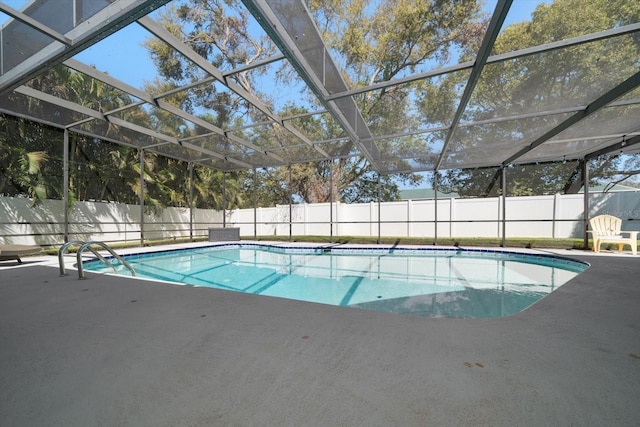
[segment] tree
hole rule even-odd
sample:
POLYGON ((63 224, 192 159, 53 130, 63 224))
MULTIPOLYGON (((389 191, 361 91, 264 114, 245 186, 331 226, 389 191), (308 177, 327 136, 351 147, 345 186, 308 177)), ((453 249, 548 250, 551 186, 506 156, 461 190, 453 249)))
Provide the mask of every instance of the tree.
MULTIPOLYGON (((489 20, 481 12, 481 3, 476 1, 384 0, 379 2, 363 1, 326 1, 309 0, 308 4, 335 58, 339 60, 349 87, 360 87, 391 80, 446 64, 452 59, 452 53, 480 38, 489 20)), ((447 110, 455 111, 453 106, 442 104, 442 91, 452 92, 455 87, 447 87, 448 81, 434 78, 368 92, 354 97, 373 135, 391 135, 420 130, 426 127, 448 124, 447 110)), ((421 136, 392 137, 376 141, 385 163, 394 163, 390 170, 417 167, 428 169, 432 166, 437 143, 428 134, 421 136)), ((421 175, 406 174, 395 178, 418 184, 421 180, 421 175)), ((361 168, 353 168, 369 175, 374 171, 361 168)), ((383 187, 394 181, 383 179, 383 187)), ((398 194, 392 189, 381 194, 398 194)))
MULTIPOLYGON (((549 112, 568 107, 584 106, 637 71, 637 59, 640 54, 640 36, 635 33, 529 56, 486 66, 465 114, 464 120, 475 121, 533 113, 549 112)), ((493 53, 498 54, 621 26, 640 21, 640 10, 635 0, 556 0, 551 4, 542 3, 536 9, 530 21, 510 25, 502 31, 495 43, 493 53)), ((503 122, 499 124, 459 128, 456 137, 462 140, 464 149, 455 153, 463 158, 491 144, 485 151, 498 149, 513 150, 510 142, 499 146, 495 141, 510 141, 521 144, 552 128, 568 116, 559 113, 503 122)), ((525 166, 531 172, 516 186, 512 186, 515 195, 525 195, 537 191, 554 193, 558 191, 578 192, 582 185, 579 172, 581 167, 577 162, 562 163, 547 163, 536 166, 525 166)), ((476 180, 481 181, 487 172, 481 169, 465 171, 446 171, 443 182, 452 190, 463 194, 473 188, 476 180)), ((602 109, 596 114, 607 118, 607 126, 625 129, 634 119, 635 109, 602 109)), ((609 175, 610 171, 619 169, 624 157, 610 156, 605 159, 594 161, 592 179, 609 175)), ((581 135, 597 134, 602 122, 586 120, 581 124, 581 135)), ((476 52, 468 48, 463 54, 468 58, 476 52)), ((570 130, 563 135, 571 134, 570 130)))
POLYGON ((47 198, 47 188, 45 176, 42 169, 48 158, 47 152, 43 150, 32 151, 33 138, 28 135, 29 124, 25 120, 19 119, 11 119, 3 115, 0 118, 0 126, 2 130, 0 138, 0 194, 10 196, 24 195, 32 198, 36 203, 47 198), (21 140, 29 139, 27 144, 12 144, 10 140, 19 135, 21 140))
MULTIPOLYGON (((477 36, 477 32, 486 25, 480 10, 481 2, 464 0, 439 1, 435 0, 384 0, 377 2, 362 0, 347 1, 341 0, 307 0, 307 4, 335 57, 342 61, 341 65, 353 85, 369 85, 382 81, 387 81, 417 69, 422 66, 448 62, 453 47, 461 47, 477 36)), ((384 91, 376 97, 382 99, 384 91)))
MULTIPOLYGON (((5 181, 0 183, 3 193, 33 197, 35 201, 46 198, 61 198, 63 193, 63 132, 38 123, 3 116, 2 123, 4 130, 0 139, 0 149, 7 164, 3 165, 5 181), (11 188, 7 190, 8 180, 11 188)), ((77 200, 117 201, 127 203, 137 203, 139 198, 139 151, 132 148, 77 133, 72 130, 69 134, 69 202, 77 200)), ((129 96, 110 86, 60 64, 27 83, 34 89, 56 95, 62 98, 97 111, 108 111, 120 108, 133 102, 129 96)), ((159 173, 155 175, 145 175, 151 191, 147 191, 145 202, 150 205, 170 202, 175 192, 162 182, 168 174, 159 173), (164 195, 154 194, 154 189, 159 189, 164 195)), ((80 125, 82 129, 92 132, 95 126, 104 126, 95 133, 105 132, 106 136, 126 141, 128 136, 124 130, 110 123, 89 122, 80 125)), ((135 124, 152 127, 145 113, 137 109, 129 109, 119 113, 119 117, 135 124)), ((33 115, 47 114, 46 106, 36 100, 31 100, 28 107, 33 115)), ((156 159, 147 153, 149 160, 145 164, 146 169, 153 170, 156 159)))
MULTIPOLYGON (((453 46, 460 46, 473 37, 485 23, 482 19, 479 2, 464 0, 380 1, 382 2, 334 0, 329 2, 311 1, 307 3, 333 53, 341 62, 349 84, 360 86, 393 79, 422 67, 446 62, 453 46)), ((159 19, 168 30, 221 70, 228 70, 249 64, 272 55, 276 52, 274 45, 264 36, 256 37, 249 24, 247 13, 238 0, 189 0, 177 7, 169 7, 159 19)), ((358 201, 369 200, 378 194, 378 179, 370 164, 358 158, 343 158, 332 164, 334 187, 329 189, 328 163, 292 165, 292 190, 298 199, 306 202, 332 200, 358 201)), ((416 83, 359 96, 358 100, 371 130, 377 134, 388 134, 407 127, 407 111, 412 107, 416 83)), ((243 100, 213 84, 201 86, 182 100, 182 107, 196 112, 204 108, 213 111, 212 122, 223 129, 265 119, 256 110, 245 105, 243 100)), ((202 70, 157 40, 149 40, 147 46, 162 77, 176 87, 203 78, 202 70)), ((244 90, 273 108, 272 94, 262 78, 268 67, 261 67, 229 76, 244 90)), ((261 147, 292 146, 291 134, 279 127, 235 132, 261 147)), ((344 136, 341 130, 318 118, 310 117, 303 123, 295 123, 313 139, 320 140, 344 136)), ((419 183, 420 175, 401 175, 381 178, 382 195, 392 199, 398 197, 397 180, 419 183)), ((399 145, 389 145, 386 156, 392 159, 407 151, 423 151, 424 145, 420 138, 409 138, 399 145)), ((288 168, 278 171, 263 172, 274 186, 273 192, 278 194, 289 186, 288 168)), ((285 116, 289 113, 321 107, 306 99, 299 105, 288 105, 276 113, 285 116)), ((284 61, 284 67, 273 74, 278 78, 286 77, 290 70, 284 61)), ((298 147, 293 150, 313 151, 310 147, 298 147)))

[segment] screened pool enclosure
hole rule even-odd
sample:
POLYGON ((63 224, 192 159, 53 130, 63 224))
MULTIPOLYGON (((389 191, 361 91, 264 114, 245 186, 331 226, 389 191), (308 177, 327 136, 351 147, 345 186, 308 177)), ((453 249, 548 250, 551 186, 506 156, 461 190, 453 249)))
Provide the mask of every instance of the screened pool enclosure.
MULTIPOLYGON (((584 186, 580 218, 571 217, 583 233, 594 202, 589 189, 589 178, 602 156, 628 156, 615 173, 635 174, 640 150, 640 5, 633 1, 586 1, 599 19, 586 19, 575 0, 517 1, 372 2, 353 14, 354 2, 318 2, 298 0, 244 0, 236 2, 181 0, 28 0, 0 2, 0 109, 5 147, 21 146, 24 133, 7 134, 17 121, 36 122, 59 134, 59 140, 45 140, 46 152, 59 163, 60 206, 69 206, 69 179, 75 172, 69 146, 81 135, 86 144, 108 143, 137 149, 139 163, 129 169, 139 176, 139 188, 132 192, 142 206, 131 234, 144 241, 145 156, 154 155, 185 162, 185 180, 193 187, 193 168, 206 168, 227 173, 289 167, 299 164, 363 159, 379 177, 426 172, 437 191, 441 174, 454 170, 488 170, 492 178, 478 196, 496 196, 495 218, 487 220, 504 239, 506 232, 508 186, 519 179, 518 174, 552 162, 564 176, 584 186), (384 9, 396 27, 385 29, 384 9), (405 5, 406 16, 393 7, 395 3, 405 5)), ((436 190, 430 216, 420 217, 419 222, 432 225, 425 233, 439 236, 439 222, 471 222, 443 217, 436 190)), ((229 225, 224 201, 221 216, 200 220, 190 197, 187 224, 192 238, 197 224, 229 225)), ((74 232, 68 209, 61 209, 59 217, 40 220, 58 224, 53 241, 66 241, 74 232)), ((625 205, 624 219, 636 228, 640 207, 633 200, 625 205)), ((343 222, 376 224, 379 236, 383 220, 380 207, 365 220, 349 218, 343 222)), ((329 218, 305 220, 328 225, 334 235, 334 198, 328 201, 329 218)), ((13 217, 2 224, 5 231, 26 221, 13 217)), ((293 209, 290 205, 284 223, 292 233, 293 209)), ((109 168, 87 160, 87 169, 109 168)), ((254 206, 254 234, 259 220, 254 206)), ((390 217, 389 224, 406 220, 390 217)))

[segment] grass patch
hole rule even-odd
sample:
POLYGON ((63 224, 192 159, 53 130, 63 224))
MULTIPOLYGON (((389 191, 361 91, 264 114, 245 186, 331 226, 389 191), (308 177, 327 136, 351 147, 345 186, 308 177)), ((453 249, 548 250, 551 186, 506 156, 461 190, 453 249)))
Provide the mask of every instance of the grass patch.
MULTIPOLYGON (((188 243, 191 241, 189 237, 181 238, 173 238, 153 240, 149 240, 145 241, 145 247, 176 244, 183 243, 188 243)), ((115 250, 120 249, 140 247, 140 241, 130 241, 128 242, 104 242, 111 248, 115 250)), ((49 255, 57 255, 61 244, 60 246, 47 248, 43 249, 43 252, 49 255)), ((75 253, 79 249, 80 245, 73 245, 68 248, 67 253, 75 253)), ((194 237, 192 242, 201 242, 209 240, 207 236, 203 236, 199 237, 194 237)), ((101 249, 96 246, 99 251, 101 249)))
MULTIPOLYGON (((433 237, 426 238, 403 237, 381 237, 379 241, 376 237, 362 236, 334 236, 332 240, 329 236, 292 236, 291 241, 296 242, 300 242, 346 244, 375 244, 377 243, 385 245, 434 245, 435 241, 433 237)), ((542 248, 565 249, 583 249, 583 239, 575 238, 562 239, 542 238, 507 238, 505 242, 507 247, 519 248, 542 248)), ((502 239, 498 238, 463 238, 438 238, 438 246, 500 247, 502 239)), ((270 241, 281 241, 286 242, 290 241, 289 236, 280 236, 266 235, 264 236, 259 236, 255 239, 251 236, 243 236, 242 239, 247 240, 270 241)))

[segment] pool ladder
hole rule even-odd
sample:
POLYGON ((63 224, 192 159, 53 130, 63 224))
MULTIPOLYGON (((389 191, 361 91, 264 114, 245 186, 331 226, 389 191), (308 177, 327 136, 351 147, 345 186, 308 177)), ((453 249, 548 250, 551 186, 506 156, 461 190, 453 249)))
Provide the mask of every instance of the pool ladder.
POLYGON ((79 279, 85 278, 82 260, 82 254, 85 249, 89 249, 94 255, 112 269, 117 275, 117 270, 113 264, 104 257, 95 249, 92 246, 96 245, 107 251, 125 267, 130 271, 132 276, 136 275, 133 267, 104 242, 98 241, 91 241, 87 242, 81 241, 70 241, 61 246, 58 252, 60 275, 65 276, 66 275, 63 257, 64 254, 71 245, 80 245, 76 253, 79 279))

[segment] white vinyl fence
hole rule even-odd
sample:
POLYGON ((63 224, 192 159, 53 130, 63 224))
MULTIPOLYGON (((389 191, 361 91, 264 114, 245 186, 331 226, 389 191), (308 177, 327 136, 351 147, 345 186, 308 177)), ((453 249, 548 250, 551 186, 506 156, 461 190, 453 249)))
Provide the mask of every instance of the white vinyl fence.
MULTIPOLYGON (((356 204, 330 203, 293 205, 291 209, 291 227, 289 223, 290 206, 284 205, 268 208, 234 210, 228 213, 227 225, 239 227, 242 236, 263 235, 289 235, 290 226, 292 235, 335 235, 401 237, 434 237, 436 230, 436 200, 407 200, 396 202, 356 204)), ((506 237, 556 238, 583 237, 584 194, 573 194, 506 198, 506 237)), ((502 237, 502 198, 458 199, 442 199, 437 201, 437 236, 444 238, 467 237, 502 237)), ((590 217, 606 213, 623 218, 623 230, 640 230, 640 192, 590 193, 590 217)))
MULTIPOLYGON (((75 202, 68 213, 67 226, 69 240, 116 242, 133 241, 141 241, 141 228, 146 240, 168 239, 194 236, 206 236, 209 228, 222 226, 222 212, 203 209, 194 209, 192 222, 190 219, 190 210, 186 208, 171 208, 157 209, 145 208, 143 213, 139 205, 97 202, 75 202)), ((65 218, 62 200, 46 200, 32 207, 32 200, 26 198, 0 197, 0 243, 13 244, 31 244, 49 246, 64 243, 65 227, 65 218)))
MULTIPOLYGON (((272 235, 286 236, 291 235, 414 237, 434 237, 436 230, 436 204, 434 200, 409 200, 397 202, 353 204, 333 203, 283 205, 267 208, 246 209, 227 211, 225 219, 221 211, 194 209, 191 221, 189 208, 144 209, 144 214, 138 205, 92 202, 76 202, 68 212, 67 229, 69 240, 134 241, 187 237, 207 236, 209 227, 239 227, 241 235, 245 237, 272 235)), ((576 194, 506 198, 506 237, 556 238, 583 237, 584 195, 576 194)), ((48 200, 34 206, 29 198, 0 197, 0 243, 54 245, 64 243, 65 221, 62 200, 48 200)), ((437 238, 476 237, 502 238, 502 198, 479 198, 475 199, 442 199, 437 202, 437 238)), ((640 192, 591 193, 589 217, 607 213, 623 218, 623 230, 640 230, 640 192)))

